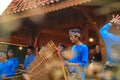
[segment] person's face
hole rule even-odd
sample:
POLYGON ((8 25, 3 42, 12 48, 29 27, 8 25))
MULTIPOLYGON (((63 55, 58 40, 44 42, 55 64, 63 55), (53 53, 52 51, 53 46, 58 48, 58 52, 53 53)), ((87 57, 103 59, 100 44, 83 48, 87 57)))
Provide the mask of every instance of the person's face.
POLYGON ((62 51, 65 49, 61 46, 58 46, 58 48, 61 52, 62 51))
POLYGON ((10 58, 14 56, 14 53, 10 52, 9 51, 8 55, 10 58))
POLYGON ((1 56, 0 54, 0 61, 2 62, 6 60, 7 58, 6 54, 2 54, 1 56))
POLYGON ((89 52, 90 54, 94 54, 95 53, 95 49, 90 49, 89 52))
POLYGON ((74 36, 70 35, 70 39, 72 43, 76 43, 78 40, 78 38, 74 36))
POLYGON ((96 52, 100 52, 100 50, 101 50, 99 45, 97 45, 96 48, 96 52))
POLYGON ((33 53, 34 52, 30 49, 27 49, 28 56, 29 55, 33 53))

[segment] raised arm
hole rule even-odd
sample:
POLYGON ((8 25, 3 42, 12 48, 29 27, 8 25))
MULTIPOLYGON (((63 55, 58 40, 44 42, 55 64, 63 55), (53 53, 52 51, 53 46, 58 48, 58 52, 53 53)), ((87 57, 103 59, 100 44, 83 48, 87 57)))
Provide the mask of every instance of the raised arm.
MULTIPOLYGON (((106 41, 110 42, 108 41, 112 42, 110 41, 115 42, 120 42, 120 38, 117 36, 109 32, 110 27, 114 25, 115 26, 117 27, 119 22, 120 22, 120 16, 119 15, 115 16, 113 14, 113 19, 107 24, 103 26, 100 30, 100 34, 105 42, 106 41)), ((116 27, 116 29, 117 29, 117 28, 116 27)))
POLYGON ((101 35, 103 39, 107 39, 108 34, 110 34, 109 31, 111 24, 107 24, 103 26, 100 30, 100 35, 101 35))

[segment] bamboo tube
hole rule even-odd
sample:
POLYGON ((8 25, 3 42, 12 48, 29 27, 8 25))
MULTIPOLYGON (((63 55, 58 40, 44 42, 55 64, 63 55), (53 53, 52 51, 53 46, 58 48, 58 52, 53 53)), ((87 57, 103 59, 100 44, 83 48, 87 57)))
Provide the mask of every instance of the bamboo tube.
POLYGON ((30 75, 30 80, 47 80, 45 79, 49 80, 53 80, 51 76, 51 75, 54 76, 50 73, 55 72, 56 74, 58 70, 62 71, 64 78, 64 80, 67 80, 66 77, 64 66, 63 61, 62 63, 60 55, 57 54, 55 48, 56 47, 54 43, 52 42, 54 41, 50 41, 36 56, 35 60, 31 63, 29 68, 27 70, 27 74, 30 75))

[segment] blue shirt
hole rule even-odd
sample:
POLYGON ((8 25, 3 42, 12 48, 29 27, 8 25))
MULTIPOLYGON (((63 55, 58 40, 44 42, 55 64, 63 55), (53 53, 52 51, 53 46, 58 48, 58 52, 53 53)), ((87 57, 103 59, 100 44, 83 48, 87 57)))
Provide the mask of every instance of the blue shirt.
POLYGON ((109 32, 110 26, 110 24, 108 24, 104 25, 100 30, 100 33, 102 37, 102 38, 104 41, 106 45, 107 53, 107 61, 109 62, 116 63, 120 63, 120 57, 119 59, 120 53, 120 37, 113 34, 109 32))
MULTIPOLYGON (((71 63, 75 63, 79 64, 80 67, 86 67, 88 63, 88 48, 85 44, 82 44, 78 45, 74 45, 72 48, 72 53, 73 57, 68 61, 71 63)), ((73 66, 72 68, 71 66, 72 72, 76 72, 76 71, 73 66)))
POLYGON ((6 75, 6 77, 9 77, 14 76, 15 72, 15 68, 13 62, 9 61, 5 61, 7 62, 1 62, 0 65, 0 80, 2 80, 1 76, 2 78, 2 75, 6 75))
POLYGON ((82 44, 78 45, 74 45, 72 48, 72 52, 73 56, 69 61, 72 63, 76 63, 80 65, 82 67, 86 67, 88 63, 88 48, 85 44, 82 44))
POLYGON ((18 68, 20 63, 19 62, 19 61, 17 57, 12 57, 14 58, 9 58, 8 60, 13 62, 16 70, 17 67, 18 68))
POLYGON ((31 55, 30 55, 25 58, 24 67, 26 70, 28 68, 31 62, 35 59, 35 55, 33 54, 31 55))

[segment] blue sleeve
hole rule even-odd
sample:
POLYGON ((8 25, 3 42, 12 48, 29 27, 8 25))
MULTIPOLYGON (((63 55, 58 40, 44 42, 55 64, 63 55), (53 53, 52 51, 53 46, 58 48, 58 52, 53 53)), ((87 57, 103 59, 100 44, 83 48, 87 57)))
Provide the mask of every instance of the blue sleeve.
POLYGON ((82 60, 82 61, 78 63, 79 65, 83 67, 87 66, 88 62, 88 47, 86 46, 84 47, 83 47, 82 60))
POLYGON ((13 63, 10 64, 10 69, 8 70, 10 70, 8 74, 6 74, 6 77, 9 77, 14 76, 15 72, 15 67, 13 63))
POLYGON ((100 30, 100 35, 101 35, 103 39, 107 39, 107 35, 110 33, 108 32, 110 28, 110 24, 107 24, 103 26, 100 30))
POLYGON ((30 56, 25 59, 24 68, 27 69, 31 63, 35 58, 35 55, 32 55, 30 56))
POLYGON ((110 25, 111 24, 107 24, 103 26, 100 30, 100 34, 102 37, 104 41, 112 42, 114 44, 120 42, 120 37, 113 35, 115 34, 109 33, 110 25))
POLYGON ((24 68, 26 69, 28 65, 28 62, 26 57, 24 63, 24 68))
POLYGON ((35 58, 35 56, 33 54, 30 58, 30 64, 35 58))
POLYGON ((19 67, 19 63, 20 65, 18 58, 16 58, 16 64, 15 62, 16 67, 19 67))

